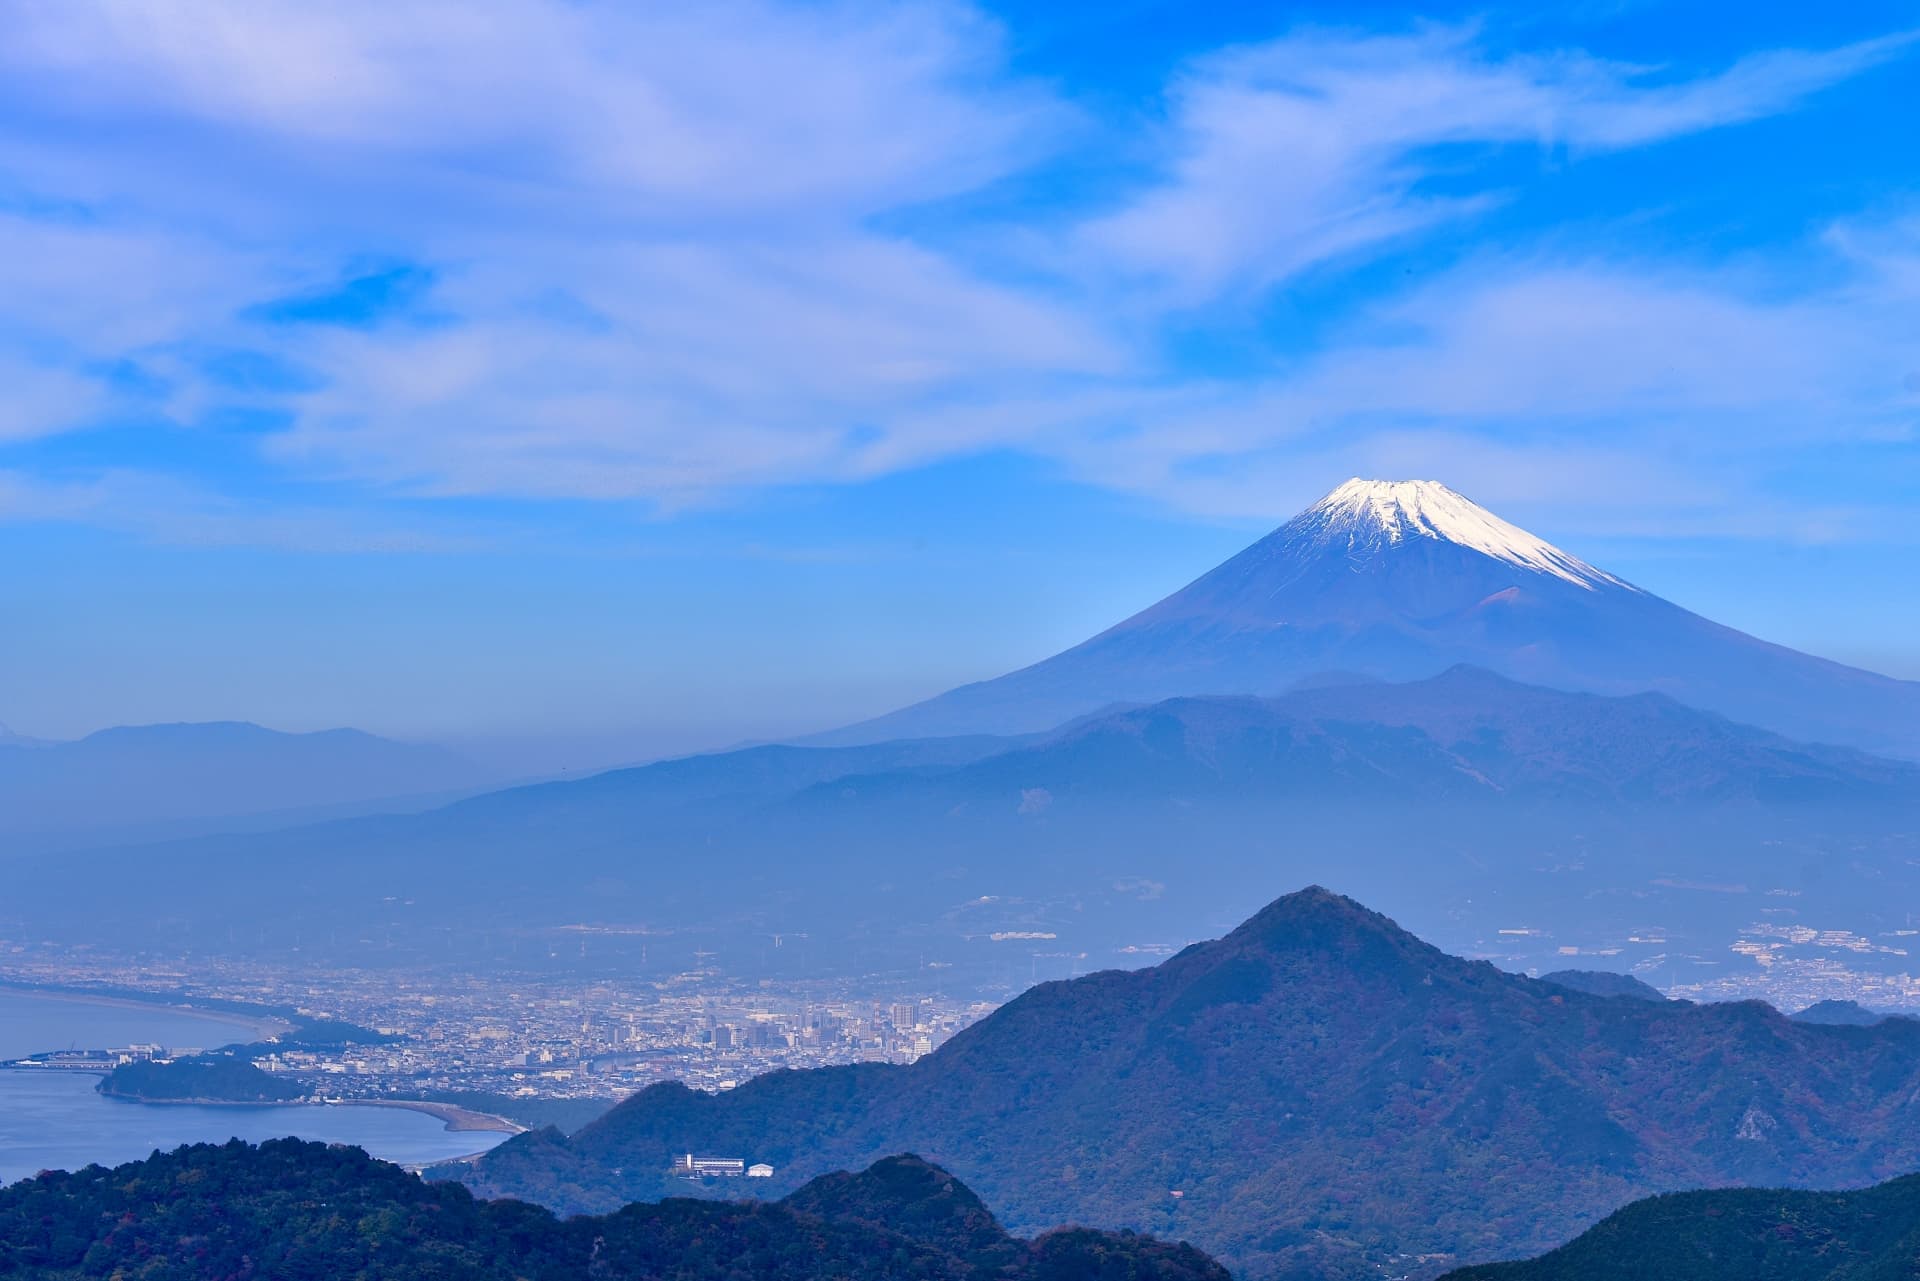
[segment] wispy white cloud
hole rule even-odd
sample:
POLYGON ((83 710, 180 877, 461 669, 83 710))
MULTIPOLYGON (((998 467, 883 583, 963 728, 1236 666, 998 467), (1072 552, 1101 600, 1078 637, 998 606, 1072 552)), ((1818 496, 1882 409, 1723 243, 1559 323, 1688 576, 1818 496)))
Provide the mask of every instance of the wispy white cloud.
MULTIPOLYGON (((558 0, 514 0, 482 10, 433 0, 312 5, 88 0, 56 7, 0 1, 16 37, 0 49, 12 98, 38 126, 0 140, 0 165, 53 196, 57 215, 0 219, 0 346, 11 332, 49 387, 122 360, 153 376, 144 399, 184 421, 237 395, 198 377, 184 353, 214 345, 259 352, 311 373, 319 388, 249 397, 294 413, 294 430, 266 445, 277 460, 409 492, 647 498, 671 504, 720 488, 847 478, 894 412, 972 387, 1116 367, 1120 355, 1094 322, 1040 293, 999 285, 912 241, 868 228, 873 212, 980 186, 1044 149, 1070 113, 1003 74, 994 26, 957 4, 790 6, 746 0, 680 10, 558 0), (375 332, 265 325, 249 306, 282 294, 320 291, 358 251, 434 265, 433 324, 394 323, 375 332), (44 139, 62 129, 85 137, 85 164, 44 139)), ((17 434, 82 425, 115 399, 99 385, 93 403, 20 397, 6 420, 17 434)))
POLYGON ((1636 146, 1778 113, 1806 96, 1905 52, 1915 37, 1902 35, 1819 52, 1779 51, 1753 55, 1716 74, 1676 81, 1575 53, 1497 58, 1486 53, 1468 29, 1434 28, 1413 35, 1377 36, 1308 32, 1203 59, 1179 76, 1168 94, 1166 129, 1171 163, 1163 179, 1125 207, 1082 228, 1085 250, 1120 271, 1157 283, 1172 301, 1193 304, 1225 291, 1258 292, 1308 268, 1481 208, 1501 195, 1500 172, 1458 152, 1524 144, 1589 151, 1636 146), (1456 180, 1445 196, 1423 186, 1438 175, 1456 180))
POLYGON ((95 415, 108 400, 97 382, 70 370, 29 361, 10 353, 0 352, 0 443, 32 438, 95 415))
POLYGON ((1836 227, 1826 238, 1855 252, 1820 288, 1789 288, 1771 274, 1742 266, 1711 270, 1660 261, 1495 260, 1471 264, 1369 314, 1349 333, 1284 376, 1192 387, 1138 407, 1095 405, 1057 438, 1091 480, 1171 500, 1196 511, 1245 516, 1273 513, 1277 494, 1304 500, 1332 472, 1442 476, 1517 510, 1550 503, 1564 526, 1586 511, 1613 521, 1656 507, 1700 533, 1714 521, 1728 534, 1826 538, 1879 516, 1825 511, 1812 523, 1787 507, 1754 502, 1748 482, 1823 447, 1911 442, 1920 426, 1920 360, 1906 336, 1920 329, 1920 291, 1902 274, 1920 240, 1906 223, 1836 227))
POLYGON ((400 164, 467 176, 474 197, 542 204, 593 196, 586 218, 642 219, 668 212, 778 209, 789 216, 881 207, 975 187, 1046 141, 1053 104, 1003 77, 996 30, 975 12, 958 4, 781 4, 763 0, 721 0, 696 6, 627 5, 608 0, 500 0, 481 7, 452 0, 345 0, 318 6, 291 0, 79 0, 57 5, 5 0, 8 33, 0 62, 51 118, 84 122, 145 116, 143 134, 175 121, 300 149, 331 176, 401 179, 400 164))
POLYGON ((1119 351, 1084 319, 1015 291, 970 277, 940 258, 900 242, 853 236, 793 245, 601 245, 590 255, 551 247, 533 263, 504 259, 452 274, 435 299, 469 320, 451 327, 332 333, 302 339, 303 358, 326 375, 323 388, 299 400, 299 425, 274 443, 276 455, 407 490, 431 493, 649 498, 676 504, 732 488, 846 479, 870 471, 873 446, 901 431, 916 409, 989 385, 997 394, 1074 371, 1112 375, 1122 366, 1119 351), (554 279, 567 280, 571 309, 557 322, 533 305, 554 279))
POLYGON ((1911 52, 1920 33, 1904 32, 1826 50, 1782 50, 1761 52, 1742 59, 1720 73, 1689 81, 1647 84, 1653 69, 1584 64, 1563 107, 1563 125, 1551 136, 1576 147, 1613 148, 1638 145, 1677 135, 1742 123, 1791 109, 1805 97, 1911 52))

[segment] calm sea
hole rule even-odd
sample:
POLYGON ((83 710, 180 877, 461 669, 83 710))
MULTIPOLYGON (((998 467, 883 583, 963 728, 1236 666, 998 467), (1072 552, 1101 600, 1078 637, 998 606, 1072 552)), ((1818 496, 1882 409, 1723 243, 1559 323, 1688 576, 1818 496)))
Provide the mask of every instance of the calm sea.
POLYGON ((151 1042, 171 1048, 210 1048, 253 1039, 252 1026, 243 1021, 212 1018, 159 1006, 94 1003, 0 988, 0 1060, 9 1060, 47 1051, 72 1048, 104 1048, 151 1042))
MULTIPOLYGON (((233 1107, 140 1104, 107 1099, 94 1092, 99 1077, 87 1073, 0 1070, 0 1185, 46 1169, 118 1164, 187 1143, 239 1137, 253 1141, 289 1135, 359 1145, 376 1156, 402 1163, 419 1163, 466 1155, 487 1148, 504 1137, 494 1133, 448 1132, 441 1121, 421 1113, 389 1108, 291 1106, 233 1107)), ((0 1060, 54 1049, 116 1046, 144 1042, 174 1047, 211 1047, 249 1038, 245 1027, 157 1007, 147 1010, 35 996, 0 990, 0 1060)))

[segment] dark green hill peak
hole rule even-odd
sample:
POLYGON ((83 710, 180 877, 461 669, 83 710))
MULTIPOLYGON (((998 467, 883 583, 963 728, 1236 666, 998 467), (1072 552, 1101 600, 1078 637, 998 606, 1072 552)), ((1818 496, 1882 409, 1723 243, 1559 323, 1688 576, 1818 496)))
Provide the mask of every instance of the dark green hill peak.
POLYGON ((1834 1192, 1744 1187, 1675 1193, 1639 1200, 1619 1210, 1567 1244, 1531 1260, 1480 1265, 1450 1272, 1439 1281, 1735 1281, 1909 1281, 1920 1273, 1920 1175, 1911 1175, 1867 1188, 1834 1192))
POLYGON ((1369 909, 1354 900, 1315 884, 1275 900, 1208 949, 1228 954, 1259 953, 1286 959, 1306 955, 1358 967, 1386 966, 1424 970, 1470 965, 1420 940, 1384 915, 1369 909))
POLYGON ((983 1202, 953 1175, 914 1154, 885 1157, 861 1172, 836 1172, 817 1177, 789 1196, 784 1203, 792 1209, 826 1219, 868 1223, 896 1231, 964 1256, 1005 1247, 1007 1235, 983 1202))
POLYGON ((1365 907, 1352 899, 1314 883, 1275 899, 1224 937, 1223 942, 1252 942, 1285 944, 1301 935, 1318 935, 1330 930, 1381 933, 1402 932, 1390 919, 1365 907))

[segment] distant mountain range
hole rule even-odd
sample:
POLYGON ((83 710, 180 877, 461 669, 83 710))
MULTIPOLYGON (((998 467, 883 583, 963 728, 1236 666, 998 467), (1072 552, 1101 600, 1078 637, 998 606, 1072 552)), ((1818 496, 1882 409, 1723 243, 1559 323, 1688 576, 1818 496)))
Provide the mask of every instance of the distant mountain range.
POLYGON ((194 1145, 118 1167, 47 1174, 0 1189, 0 1277, 53 1281, 84 1277, 203 1278, 377 1278, 393 1281, 738 1281, 1222 1281, 1226 1271, 1192 1247, 1082 1229, 1061 1229, 1027 1242, 1007 1234, 972 1193, 944 1172, 912 1156, 888 1157, 859 1174, 833 1174, 815 1181, 778 1204, 724 1204, 683 1199, 565 1222, 526 1204, 477 1202, 456 1185, 430 1185, 357 1149, 284 1139, 261 1144, 194 1145))
POLYGON ((844 969, 935 958, 1018 982, 1036 949, 1094 963, 1212 932, 1255 907, 1260 885, 1325 879, 1377 899, 1462 948, 1496 941, 1524 964, 1559 955, 1554 935, 1624 939, 1650 919, 1720 957, 1733 932, 1756 918, 1752 897, 1780 889, 1799 911, 1843 913, 1841 922, 1864 929, 1920 878, 1920 766, 1786 740, 1650 694, 1614 698, 1529 687, 1468 667, 1418 682, 1323 685, 1275 698, 1188 698, 1102 712, 1045 735, 924 740, 841 748, 761 747, 485 794, 438 810, 91 853, 84 867, 54 858, 21 861, 0 910, 0 933, 29 924, 40 935, 161 939, 187 947, 339 947, 414 956, 427 938, 438 955, 592 950, 606 964, 687 964, 693 949, 755 949, 754 965, 844 969), (774 934, 806 936, 803 946, 773 953, 774 934), (997 946, 995 937, 1054 941, 1046 948, 997 946), (1853 852, 1843 864, 1826 854, 1839 841, 1853 852))
POLYGON ((1639 1201, 1612 1215, 1571 1242, 1535 1260, 1469 1267, 1447 1274, 1445 1281, 1733 1281, 1909 1281, 1920 1274, 1920 1174, 1858 1191, 1824 1192, 1742 1188, 1678 1193, 1639 1201))
POLYGON ((1920 798, 1920 765, 1878 758, 1853 750, 1802 744, 1692 709, 1657 693, 1609 698, 1523 685, 1474 667, 1458 666, 1436 677, 1400 684, 1365 682, 1315 687, 1274 698, 1188 697, 1090 716, 1019 747, 974 759, 946 772, 899 771, 867 783, 851 772, 824 784, 830 794, 860 800, 877 788, 894 793, 919 787, 955 803, 1044 785, 1054 797, 1070 793, 1190 795, 1227 792, 1323 797, 1344 792, 1411 803, 1436 798, 1494 797, 1621 804, 1716 803, 1911 804, 1920 798))
POLYGON ((1112 704, 1158 702, 1175 696, 1274 694, 1318 673, 1342 671, 1398 681, 1427 677, 1460 663, 1474 664, 1527 683, 1611 694, 1651 691, 1798 739, 1842 744, 1886 754, 1920 758, 1920 683, 1896 680, 1770 644, 1700 617, 1586 563, 1503 520, 1437 482, 1354 480, 1184 589, 1061 654, 1002 677, 957 688, 923 703, 813 740, 828 744, 965 734, 1039 731, 1112 704))
POLYGON ((1102 973, 1036 987, 910 1067, 870 1065, 771 1073, 714 1096, 667 1084, 644 1091, 569 1138, 547 1130, 509 1139, 463 1175, 476 1191, 590 1211, 676 1191, 667 1166, 681 1151, 749 1153, 778 1170, 763 1188, 776 1196, 819 1174, 910 1147, 975 1186, 1016 1231, 1065 1220, 1195 1241, 1247 1278, 1430 1276, 1450 1265, 1550 1248, 1640 1194, 1717 1184, 1858 1185, 1920 1166, 1920 1129, 1911 1122, 1920 1087, 1920 1022, 1895 1019, 1871 1028, 1802 1025, 1759 1003, 1704 1005, 1591 995, 1445 955, 1349 900, 1314 888, 1280 899, 1222 939, 1192 946, 1150 970, 1102 973))
POLYGON ((325 811, 388 798, 443 795, 487 781, 474 765, 439 747, 398 743, 348 728, 292 735, 245 723, 218 722, 117 727, 64 743, 0 736, 0 853, 61 842, 150 839, 208 825, 207 820, 276 815, 280 825, 323 816, 325 811))

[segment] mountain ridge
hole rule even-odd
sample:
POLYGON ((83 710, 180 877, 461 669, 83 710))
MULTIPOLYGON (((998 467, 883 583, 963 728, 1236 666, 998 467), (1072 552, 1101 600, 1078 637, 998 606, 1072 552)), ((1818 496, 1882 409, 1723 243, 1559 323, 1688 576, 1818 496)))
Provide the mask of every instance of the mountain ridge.
MULTIPOLYGON (((1367 763, 1365 744, 1386 754, 1371 764, 1380 772, 1411 765, 1429 771, 1428 781, 1410 786, 1456 796, 1550 789, 1563 796, 1583 791, 1612 802, 1691 796, 1729 798, 1757 796, 1772 787, 1801 793, 1808 799, 1881 789, 1920 797, 1920 766, 1843 747, 1803 743, 1695 709, 1657 692, 1612 696, 1527 685, 1472 665, 1458 664, 1432 677, 1404 682, 1363 682, 1314 687, 1276 696, 1192 695, 1094 713, 952 769, 953 777, 1013 773, 1021 762, 1057 757, 1076 746, 1105 741, 1107 766, 1119 768, 1114 753, 1123 743, 1140 744, 1164 779, 1176 724, 1200 765, 1251 746, 1255 732, 1291 733, 1294 748, 1311 748, 1315 735, 1343 735, 1339 749, 1349 774, 1367 763), (1395 730, 1416 730, 1420 738, 1393 737, 1395 730)), ((1274 786, 1324 786, 1321 776, 1274 773, 1274 786)), ((851 773, 821 786, 857 792, 866 776, 851 773)), ((1123 774, 1117 786, 1142 781, 1123 774)), ((1033 785, 1047 782, 1043 772, 1034 773, 1033 785)), ((934 786, 941 774, 920 776, 934 786)))
POLYGON ((1013 1226, 1070 1220, 1190 1239, 1248 1278, 1377 1276, 1382 1268, 1428 1276, 1451 1264, 1552 1247, 1637 1195, 1726 1182, 1837 1185, 1877 1180, 1920 1163, 1920 1136, 1907 1121, 1920 1087, 1920 1024, 1898 1019, 1868 1029, 1800 1025, 1760 1002, 1699 1005, 1590 995, 1445 953, 1349 899, 1316 887, 1279 898, 1222 938, 1189 947, 1155 967, 1040 983, 911 1066, 870 1065, 769 1073, 716 1096, 663 1085, 641 1092, 568 1139, 551 1133, 509 1139, 464 1174, 478 1190, 578 1209, 661 1194, 666 1163, 677 1150, 753 1150, 778 1168, 772 1195, 826 1166, 854 1166, 870 1150, 916 1150, 977 1189, 1013 1226))

